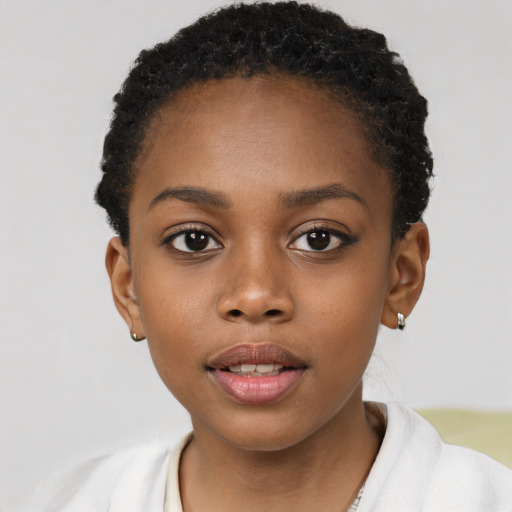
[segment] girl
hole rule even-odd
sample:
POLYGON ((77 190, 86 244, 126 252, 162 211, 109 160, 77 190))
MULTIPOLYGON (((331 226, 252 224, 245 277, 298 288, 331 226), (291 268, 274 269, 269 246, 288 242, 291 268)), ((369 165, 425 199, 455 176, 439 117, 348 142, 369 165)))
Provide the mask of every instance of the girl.
POLYGON ((512 471, 476 452, 443 444, 435 430, 405 405, 362 402, 362 377, 373 350, 380 324, 402 330, 421 293, 429 251, 428 231, 421 218, 428 201, 433 162, 423 128, 428 108, 398 56, 388 50, 383 35, 347 25, 339 16, 304 4, 285 3, 230 6, 202 18, 169 41, 141 53, 119 94, 104 148, 103 177, 95 195, 118 235, 108 244, 106 262, 116 306, 135 341, 147 340, 155 366, 165 384, 192 416, 193 432, 174 448, 157 444, 128 449, 81 465, 46 487, 32 502, 32 510, 150 512, 259 510, 278 511, 503 511, 512 510, 512 471))

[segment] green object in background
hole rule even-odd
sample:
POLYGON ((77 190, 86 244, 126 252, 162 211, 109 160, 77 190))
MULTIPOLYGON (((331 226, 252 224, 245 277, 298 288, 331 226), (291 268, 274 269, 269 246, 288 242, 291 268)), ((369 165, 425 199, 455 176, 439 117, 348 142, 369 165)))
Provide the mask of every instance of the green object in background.
POLYGON ((482 412, 470 410, 454 409, 426 409, 417 411, 438 430, 443 440, 447 443, 468 447, 481 452, 512 468, 512 412, 482 412))

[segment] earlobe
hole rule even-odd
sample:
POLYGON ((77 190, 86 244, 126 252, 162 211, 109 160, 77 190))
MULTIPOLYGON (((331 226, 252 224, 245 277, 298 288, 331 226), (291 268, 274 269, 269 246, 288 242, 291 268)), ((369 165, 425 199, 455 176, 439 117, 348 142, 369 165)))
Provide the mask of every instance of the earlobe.
POLYGON ((110 280, 114 303, 118 311, 125 321, 129 328, 131 334, 135 333, 139 340, 145 336, 140 313, 140 308, 134 285, 130 260, 128 248, 123 245, 119 237, 114 237, 109 242, 106 253, 105 262, 106 267, 110 280))
POLYGON ((422 222, 418 222, 411 225, 404 238, 396 242, 392 252, 390 264, 390 282, 382 316, 381 323, 392 329, 398 328, 399 323, 398 312, 406 318, 410 315, 421 294, 424 283, 427 262, 430 250, 428 227, 422 222))

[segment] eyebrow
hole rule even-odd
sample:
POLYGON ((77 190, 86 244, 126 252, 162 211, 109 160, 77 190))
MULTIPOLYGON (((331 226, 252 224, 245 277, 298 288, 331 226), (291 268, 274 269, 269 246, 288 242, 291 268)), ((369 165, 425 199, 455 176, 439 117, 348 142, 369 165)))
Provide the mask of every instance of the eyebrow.
POLYGON ((197 187, 182 187, 180 188, 167 188, 157 195, 151 202, 148 209, 151 209, 161 202, 168 199, 176 199, 201 206, 208 206, 218 208, 226 209, 230 207, 231 203, 224 194, 197 187))
MULTIPOLYGON (((356 193, 349 190, 339 182, 327 185, 310 189, 304 189, 280 195, 281 203, 287 208, 292 209, 305 206, 311 206, 326 200, 335 199, 349 199, 357 201, 368 209, 366 202, 356 193)), ((178 188, 167 188, 157 195, 151 202, 148 209, 150 210, 158 204, 169 199, 176 199, 201 206, 206 206, 218 208, 227 209, 232 205, 231 201, 222 193, 205 189, 200 187, 182 187, 178 188)))
POLYGON ((366 207, 368 210, 368 206, 361 196, 350 190, 340 183, 333 183, 331 184, 311 189, 304 189, 282 195, 281 200, 285 207, 292 209, 297 207, 310 206, 314 205, 326 200, 333 199, 349 199, 354 200, 366 207))

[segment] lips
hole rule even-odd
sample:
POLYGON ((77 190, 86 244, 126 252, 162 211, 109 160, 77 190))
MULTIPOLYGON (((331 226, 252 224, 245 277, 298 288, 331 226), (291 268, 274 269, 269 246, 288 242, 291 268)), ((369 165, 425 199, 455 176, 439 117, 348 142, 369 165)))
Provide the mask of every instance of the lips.
POLYGON ((286 367, 302 368, 306 366, 305 362, 287 350, 275 344, 269 343, 259 343, 257 344, 241 344, 224 351, 213 359, 208 366, 215 369, 226 369, 232 366, 247 364, 277 364, 286 367))
POLYGON ((269 343, 261 343, 257 344, 241 344, 233 347, 223 352, 214 358, 207 367, 210 374, 214 381, 225 393, 238 402, 248 404, 266 404, 278 401, 291 391, 299 382, 307 366, 305 362, 287 350, 277 345, 269 343))

